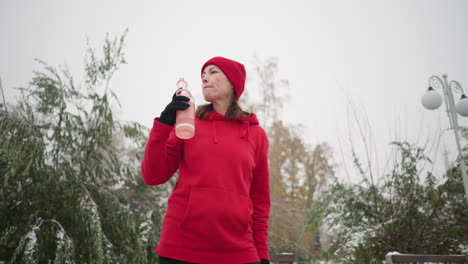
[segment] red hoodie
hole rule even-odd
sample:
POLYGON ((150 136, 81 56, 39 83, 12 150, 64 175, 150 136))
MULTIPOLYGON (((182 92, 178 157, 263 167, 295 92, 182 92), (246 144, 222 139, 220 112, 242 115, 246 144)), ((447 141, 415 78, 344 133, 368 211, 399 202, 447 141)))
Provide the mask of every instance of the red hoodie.
POLYGON ((195 124, 196 129, 194 138, 183 140, 177 138, 172 127, 155 120, 146 147, 142 165, 142 173, 145 183, 149 185, 159 185, 169 180, 178 168, 179 176, 168 202, 168 209, 165 216, 159 243, 155 251, 158 255, 183 261, 207 264, 231 263, 236 264, 254 262, 269 258, 267 242, 268 221, 270 208, 270 194, 268 164, 268 141, 265 131, 261 128, 255 115, 249 118, 239 118, 233 121, 226 120, 224 116, 216 112, 211 112, 206 120, 196 119, 195 124))

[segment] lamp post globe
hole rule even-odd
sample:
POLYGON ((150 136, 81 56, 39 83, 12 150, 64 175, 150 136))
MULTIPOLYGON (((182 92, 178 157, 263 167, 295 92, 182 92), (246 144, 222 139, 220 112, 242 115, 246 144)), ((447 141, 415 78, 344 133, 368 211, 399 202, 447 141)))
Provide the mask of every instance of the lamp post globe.
POLYGON ((463 116, 468 116, 468 98, 463 94, 461 98, 457 103, 455 107, 457 113, 463 116))
POLYGON ((443 99, 441 95, 431 87, 430 86, 423 96, 421 101, 424 107, 429 110, 433 110, 438 108, 442 103, 442 99, 443 99))

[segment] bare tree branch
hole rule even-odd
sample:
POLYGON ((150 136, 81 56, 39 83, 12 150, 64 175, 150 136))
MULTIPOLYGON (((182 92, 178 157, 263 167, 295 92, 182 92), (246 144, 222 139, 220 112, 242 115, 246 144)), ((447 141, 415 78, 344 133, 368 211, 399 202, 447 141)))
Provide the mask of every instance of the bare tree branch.
POLYGON ((3 101, 3 105, 6 111, 7 113, 8 111, 6 101, 4 95, 3 86, 1 76, 0 78, 0 88, 2 95, 3 101))

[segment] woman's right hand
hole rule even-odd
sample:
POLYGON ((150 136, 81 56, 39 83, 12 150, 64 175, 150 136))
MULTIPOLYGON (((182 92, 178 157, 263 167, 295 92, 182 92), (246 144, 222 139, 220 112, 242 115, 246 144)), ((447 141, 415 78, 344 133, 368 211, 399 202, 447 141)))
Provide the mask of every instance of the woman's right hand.
POLYGON ((172 98, 172 99, 172 100, 166 107, 162 112, 159 119, 157 120, 159 121, 166 124, 170 126, 174 126, 176 119, 176 111, 180 110, 184 110, 188 108, 190 106, 187 102, 191 99, 185 96, 177 96, 175 92, 172 98))

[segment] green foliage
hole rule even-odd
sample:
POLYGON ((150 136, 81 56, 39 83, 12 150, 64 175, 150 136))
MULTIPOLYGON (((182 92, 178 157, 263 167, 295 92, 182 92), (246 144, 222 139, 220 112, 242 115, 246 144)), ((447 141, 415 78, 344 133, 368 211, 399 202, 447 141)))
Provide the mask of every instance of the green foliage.
POLYGON ((468 246, 468 207, 464 201, 461 177, 458 168, 453 168, 445 175, 444 182, 440 184, 436 184, 434 176, 429 172, 424 178, 418 168, 421 163, 429 160, 424 154, 424 150, 411 145, 406 142, 392 142, 399 154, 392 171, 385 179, 382 185, 375 185, 366 179, 362 183, 355 185, 337 183, 332 186, 328 194, 315 203, 309 213, 308 228, 314 229, 321 225, 325 225, 333 231, 334 236, 330 246, 324 256, 330 259, 338 260, 344 263, 382 263, 386 252, 397 251, 401 253, 424 254, 461 254, 463 249, 468 246))
POLYGON ((71 75, 67 70, 58 70, 42 61, 38 61, 44 70, 35 72, 29 87, 21 90, 22 96, 14 111, 8 112, 6 108, 0 108, 0 177, 2 184, 0 191, 0 263, 154 263, 158 260, 152 251, 159 233, 161 211, 155 199, 158 195, 157 190, 145 188, 140 176, 140 163, 147 130, 138 123, 123 123, 115 120, 111 105, 118 100, 110 88, 110 80, 121 64, 125 63, 123 50, 125 34, 111 41, 106 37, 102 58, 98 58, 91 48, 88 49, 85 68, 86 77, 84 90, 75 84, 71 75))

